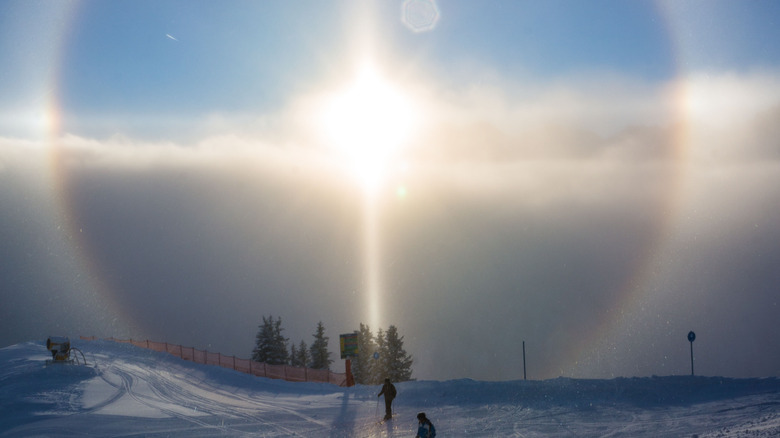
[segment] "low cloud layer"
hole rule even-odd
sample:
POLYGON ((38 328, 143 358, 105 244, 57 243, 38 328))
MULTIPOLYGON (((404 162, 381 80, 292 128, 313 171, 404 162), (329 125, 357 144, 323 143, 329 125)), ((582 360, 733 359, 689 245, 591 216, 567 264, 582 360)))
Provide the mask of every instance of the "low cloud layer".
MULTIPOLYGON (((704 374, 739 376, 780 374, 780 354, 775 332, 780 232, 780 130, 780 74, 758 73, 742 75, 694 75, 671 84, 643 84, 620 78, 592 79, 556 84, 502 83, 501 87, 416 91, 425 114, 416 137, 395 157, 378 200, 383 324, 396 324, 415 360, 415 377, 501 379, 522 377, 521 341, 527 341, 529 377, 685 374, 689 365, 687 331, 697 330, 697 368, 704 374)), ((291 342, 309 341, 318 320, 325 322, 335 355, 338 336, 367 321, 362 195, 335 157, 306 126, 307 96, 275 115, 237 117, 211 115, 202 138, 143 142, 127 132, 106 139, 71 133, 53 142, 0 138, 0 198, 4 243, 0 281, 3 290, 2 345, 60 333, 156 339, 249 357, 262 315, 281 316, 291 342)))

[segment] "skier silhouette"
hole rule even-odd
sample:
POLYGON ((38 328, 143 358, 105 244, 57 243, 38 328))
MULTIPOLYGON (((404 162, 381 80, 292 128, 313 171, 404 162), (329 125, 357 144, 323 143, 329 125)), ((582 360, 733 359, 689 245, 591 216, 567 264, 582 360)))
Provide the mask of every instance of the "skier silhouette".
POLYGON ((383 386, 380 392, 377 397, 384 395, 385 399, 385 408, 386 412, 385 415, 384 420, 388 420, 392 418, 392 403, 397 394, 395 386, 391 383, 389 378, 386 378, 383 386))

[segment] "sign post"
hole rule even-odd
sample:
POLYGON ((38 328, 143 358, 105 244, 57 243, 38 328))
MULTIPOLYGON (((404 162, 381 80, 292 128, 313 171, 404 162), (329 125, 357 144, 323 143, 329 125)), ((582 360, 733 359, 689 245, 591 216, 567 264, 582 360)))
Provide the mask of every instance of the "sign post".
POLYGON ((691 361, 691 374, 693 377, 694 373, 694 363, 693 348, 692 346, 694 341, 696 337, 695 333, 691 330, 688 334, 688 339, 690 343, 691 361))
POLYGON ((351 357, 357 357, 358 351, 358 333, 340 334, 340 357, 345 360, 346 385, 349 387, 355 385, 354 378, 351 369, 351 357))

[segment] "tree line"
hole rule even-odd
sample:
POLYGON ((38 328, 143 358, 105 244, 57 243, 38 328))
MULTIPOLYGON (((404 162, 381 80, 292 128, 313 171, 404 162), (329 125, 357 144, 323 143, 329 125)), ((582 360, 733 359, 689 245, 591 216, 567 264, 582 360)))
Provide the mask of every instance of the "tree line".
POLYGON ((256 335, 256 343, 252 353, 252 360, 274 365, 287 365, 317 369, 329 369, 333 361, 328 350, 329 337, 325 335, 325 325, 320 321, 313 336, 314 340, 308 347, 302 339, 298 345, 292 344, 288 351, 288 345, 289 339, 283 336, 283 331, 281 317, 274 319, 271 314, 267 319, 264 315, 263 320, 256 335))
MULTIPOLYGON (((397 328, 392 324, 385 330, 379 329, 377 335, 373 334, 367 325, 360 323, 359 330, 354 331, 358 336, 358 356, 352 358, 352 372, 356 383, 370 385, 382 383, 386 377, 395 382, 411 380, 413 358, 403 349, 403 336, 399 336, 397 328)), ((271 314, 267 319, 265 315, 256 335, 256 343, 251 356, 254 361, 277 365, 287 365, 329 370, 332 363, 331 354, 328 350, 329 337, 325 335, 325 327, 322 321, 318 322, 313 335, 314 339, 308 346, 303 339, 297 345, 293 343, 289 344, 289 339, 284 337, 281 316, 274 319, 271 314)))

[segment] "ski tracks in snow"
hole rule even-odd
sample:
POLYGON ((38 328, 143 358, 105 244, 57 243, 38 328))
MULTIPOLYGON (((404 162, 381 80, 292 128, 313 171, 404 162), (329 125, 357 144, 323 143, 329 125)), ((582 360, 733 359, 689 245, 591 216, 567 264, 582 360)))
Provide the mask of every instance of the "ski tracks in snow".
MULTIPOLYGON (((548 406, 541 408, 518 405, 489 405, 478 407, 469 412, 468 420, 437 426, 442 432, 447 431, 466 436, 509 436, 519 438, 548 437, 586 437, 671 436, 707 438, 745 437, 765 438, 780 437, 780 402, 776 394, 768 394, 762 402, 739 405, 733 399, 693 405, 663 406, 652 408, 636 406, 574 405, 548 406), (691 435, 690 430, 698 431, 691 435)), ((454 418, 458 416, 439 411, 440 416, 454 418)))
POLYGON ((300 418, 311 424, 310 432, 321 432, 330 430, 331 425, 298 411, 297 404, 291 404, 272 395, 266 397, 245 395, 237 391, 231 392, 211 386, 201 381, 194 384, 189 380, 189 376, 168 371, 162 371, 142 368, 138 366, 115 362, 98 372, 101 380, 116 389, 109 397, 86 409, 83 413, 97 413, 120 410, 123 397, 129 397, 131 401, 142 405, 151 417, 166 418, 173 418, 197 427, 219 430, 223 434, 244 434, 248 432, 264 434, 271 436, 300 436, 300 418), (296 429, 286 427, 278 414, 280 410, 297 419, 290 418, 296 429), (267 420, 263 413, 274 411, 273 421, 267 420))

